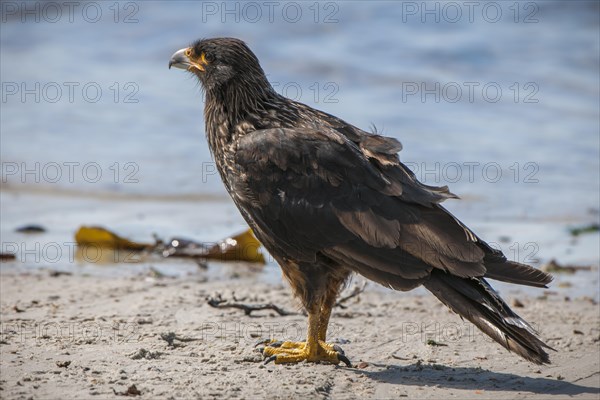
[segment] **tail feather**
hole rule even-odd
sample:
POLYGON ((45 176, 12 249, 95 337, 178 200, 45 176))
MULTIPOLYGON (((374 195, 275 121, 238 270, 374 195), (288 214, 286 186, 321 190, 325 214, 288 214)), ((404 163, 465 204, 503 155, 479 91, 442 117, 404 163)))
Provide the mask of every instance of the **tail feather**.
POLYGON ((534 329, 525 321, 512 311, 487 282, 481 278, 460 278, 441 271, 433 270, 429 280, 424 283, 425 287, 435 295, 438 299, 452 310, 476 325, 479 329, 510 351, 514 352, 526 359, 537 364, 550 364, 548 353, 543 348, 553 349, 539 339, 534 329))
POLYGON ((503 261, 501 262, 486 262, 485 265, 487 271, 485 275, 488 278, 511 283, 527 285, 537 287, 546 287, 554 278, 550 275, 540 270, 527 265, 511 261, 503 261))

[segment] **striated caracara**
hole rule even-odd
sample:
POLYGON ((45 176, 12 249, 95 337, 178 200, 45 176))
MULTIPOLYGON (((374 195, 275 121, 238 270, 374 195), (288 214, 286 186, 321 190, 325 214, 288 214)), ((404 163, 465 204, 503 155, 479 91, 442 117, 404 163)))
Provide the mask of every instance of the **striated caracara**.
POLYGON ((353 272, 393 289, 407 291, 422 285, 453 311, 467 319, 504 347, 535 363, 549 363, 546 347, 529 324, 512 311, 488 283, 486 278, 543 288, 553 279, 550 275, 526 265, 508 260, 500 251, 493 249, 443 207, 440 202, 455 197, 447 188, 423 185, 397 157, 402 145, 397 140, 364 131, 334 116, 281 96, 273 89, 253 52, 240 40, 232 38, 216 38, 198 41, 174 54, 168 65, 189 71, 198 78, 205 93, 205 120, 208 143, 221 177, 231 197, 260 241, 281 266, 283 273, 308 313, 307 342, 269 341, 263 352, 268 361, 279 363, 306 361, 349 362, 341 349, 326 342, 326 334, 332 307, 341 288, 353 272))

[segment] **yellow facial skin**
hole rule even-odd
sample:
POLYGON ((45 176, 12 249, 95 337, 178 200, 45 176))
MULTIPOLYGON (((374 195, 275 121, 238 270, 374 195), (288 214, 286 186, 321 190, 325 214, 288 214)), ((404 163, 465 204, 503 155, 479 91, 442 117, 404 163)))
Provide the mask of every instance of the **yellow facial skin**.
POLYGON ((205 53, 201 53, 200 57, 196 60, 195 61, 193 57, 191 48, 187 48, 185 52, 186 55, 190 61, 191 66, 187 69, 190 70, 194 68, 195 68, 202 72, 206 71, 205 70, 204 66, 208 65, 208 60, 207 62, 205 53))

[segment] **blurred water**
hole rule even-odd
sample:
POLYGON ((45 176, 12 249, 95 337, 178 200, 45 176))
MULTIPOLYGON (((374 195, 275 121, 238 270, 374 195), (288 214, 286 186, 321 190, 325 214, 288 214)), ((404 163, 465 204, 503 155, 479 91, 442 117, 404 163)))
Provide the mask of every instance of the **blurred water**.
POLYGON ((405 143, 403 157, 427 183, 451 183, 454 191, 464 196, 486 196, 482 210, 493 215, 580 216, 598 204, 599 133, 598 86, 598 2, 531 2, 518 5, 492 2, 493 7, 466 7, 466 3, 360 2, 340 3, 278 3, 266 7, 264 3, 176 2, 121 2, 117 18, 114 3, 94 2, 74 9, 72 17, 64 7, 57 23, 52 7, 42 3, 25 2, 20 15, 4 5, 1 41, 2 105, 2 161, 17 163, 18 172, 12 175, 14 164, 3 170, 9 183, 35 183, 35 172, 23 178, 18 174, 40 162, 39 183, 60 187, 76 187, 88 191, 115 191, 174 194, 220 192, 222 187, 209 163, 211 159, 203 137, 202 95, 192 77, 166 68, 170 54, 198 37, 233 36, 245 39, 258 55, 271 80, 285 93, 367 129, 371 123, 405 143), (68 180, 68 162, 80 162, 72 167, 74 185, 68 180), (58 162, 63 176, 56 180, 57 167, 46 163, 58 162), (36 82, 40 87, 36 94, 23 94, 23 89, 36 91, 36 82), (493 102, 498 87, 503 91, 498 102, 493 102), (97 23, 90 23, 100 10, 102 17, 97 23), (464 15, 455 23, 449 23, 456 19, 456 9, 464 15), (498 8, 503 18, 493 22, 498 8), (502 168, 502 177, 496 183, 498 167, 502 168), (98 87, 103 93, 94 104, 98 87), (103 177, 95 182, 99 168, 103 177), (73 82, 70 100, 68 82, 73 82), (488 98, 482 90, 488 84, 488 98))
MULTIPOLYGON (((558 231, 569 225, 598 221, 600 152, 599 99, 599 10, 597 1, 475 2, 414 2, 368 1, 338 2, 135 2, 80 2, 71 15, 59 2, 3 2, 0 38, 2 187, 17 190, 44 190, 176 197, 225 193, 213 167, 204 137, 202 93, 194 79, 183 72, 166 69, 171 54, 199 37, 232 36, 244 39, 258 56, 276 89, 365 129, 374 123, 382 133, 400 139, 405 146, 400 156, 428 184, 447 184, 465 200, 447 204, 466 222, 485 229, 485 221, 551 221, 558 231)), ((591 246, 584 259, 598 260, 598 249, 591 246)), ((3 205, 4 217, 10 209, 3 205)))

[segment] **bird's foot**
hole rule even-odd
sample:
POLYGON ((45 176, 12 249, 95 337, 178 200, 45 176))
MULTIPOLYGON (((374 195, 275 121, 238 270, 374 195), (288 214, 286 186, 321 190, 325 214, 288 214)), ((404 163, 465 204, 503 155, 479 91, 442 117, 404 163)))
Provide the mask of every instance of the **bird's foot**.
POLYGON ((265 363, 273 361, 277 364, 284 363, 296 363, 304 361, 313 362, 317 362, 322 361, 337 364, 341 361, 345 363, 348 367, 352 366, 349 360, 345 355, 343 350, 337 345, 330 344, 323 341, 319 341, 311 347, 306 342, 274 341, 262 342, 267 345, 262 351, 263 356, 266 358, 265 363))

